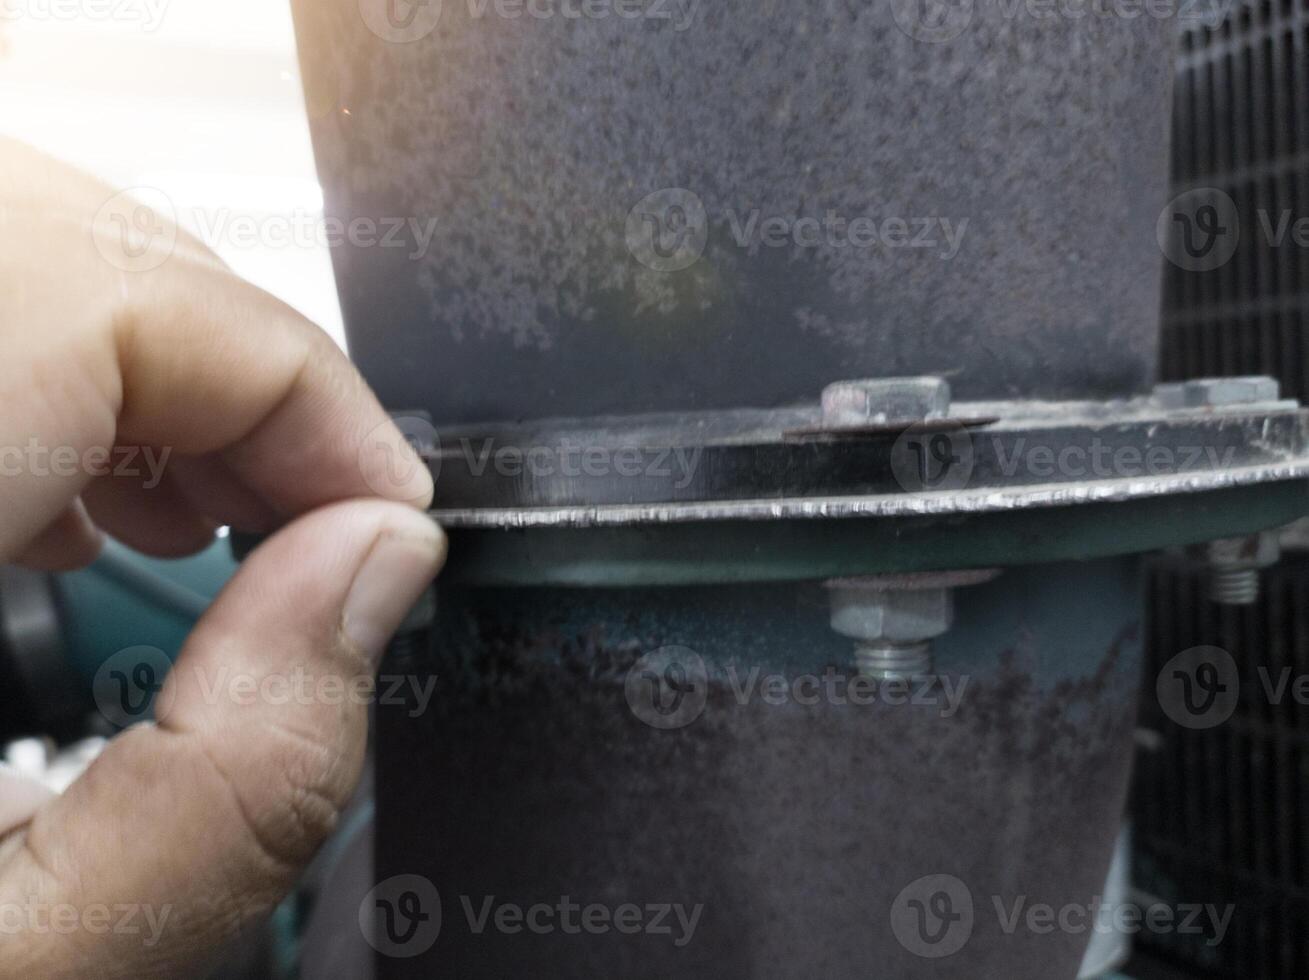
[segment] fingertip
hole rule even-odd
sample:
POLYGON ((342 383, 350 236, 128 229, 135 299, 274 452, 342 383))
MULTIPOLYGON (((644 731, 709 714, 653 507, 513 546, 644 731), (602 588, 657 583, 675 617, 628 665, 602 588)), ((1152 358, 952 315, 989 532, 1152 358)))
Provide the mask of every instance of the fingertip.
POLYGON ((359 473, 367 489, 382 499, 405 504, 420 510, 429 508, 434 500, 435 486, 430 470, 414 444, 429 444, 436 438, 430 423, 420 417, 403 416, 394 419, 387 418, 373 426, 361 441, 357 455, 359 473))
POLYGON ((431 519, 416 511, 398 509, 387 517, 354 579, 343 606, 342 622, 346 635, 376 666, 389 641, 444 563, 447 547, 444 531, 431 519))

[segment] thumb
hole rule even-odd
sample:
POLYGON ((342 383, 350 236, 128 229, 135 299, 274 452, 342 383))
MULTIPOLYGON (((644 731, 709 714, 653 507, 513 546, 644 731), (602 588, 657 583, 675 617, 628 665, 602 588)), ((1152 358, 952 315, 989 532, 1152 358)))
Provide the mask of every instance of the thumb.
POLYGON ((136 726, 122 733, 66 793, 43 806, 24 833, 0 846, 0 925, 5 950, 0 977, 200 977, 211 951, 277 903, 331 829, 361 773, 372 679, 385 642, 444 561, 445 537, 432 520, 401 504, 360 500, 325 507, 296 520, 253 553, 196 627, 159 695, 156 724, 136 726))

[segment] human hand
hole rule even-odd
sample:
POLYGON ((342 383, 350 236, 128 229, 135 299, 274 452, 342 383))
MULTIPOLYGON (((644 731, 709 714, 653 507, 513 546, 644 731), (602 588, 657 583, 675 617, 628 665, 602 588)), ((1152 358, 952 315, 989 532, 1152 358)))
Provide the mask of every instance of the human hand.
POLYGON ((95 558, 102 530, 151 555, 183 555, 208 545, 217 526, 277 532, 252 554, 194 630, 159 695, 158 723, 133 727, 114 739, 83 777, 58 798, 0 771, 0 910, 19 910, 0 923, 0 978, 202 977, 217 949, 277 903, 332 828, 358 779, 366 743, 366 708, 353 698, 275 704, 213 695, 218 676, 266 677, 303 671, 316 678, 371 679, 386 641, 444 560, 445 537, 422 511, 432 500, 432 480, 349 362, 327 336, 282 303, 235 277, 205 246, 172 228, 143 254, 105 207, 112 190, 21 145, 0 139, 0 559, 46 569, 74 568, 95 558), (151 447, 164 472, 130 477, 103 472, 125 446, 151 447), (144 914, 135 932, 83 927, 91 910, 107 909, 111 927, 125 906, 144 914), (46 910, 45 926, 29 918, 32 910, 46 910), (143 928, 150 913, 159 930, 143 928))

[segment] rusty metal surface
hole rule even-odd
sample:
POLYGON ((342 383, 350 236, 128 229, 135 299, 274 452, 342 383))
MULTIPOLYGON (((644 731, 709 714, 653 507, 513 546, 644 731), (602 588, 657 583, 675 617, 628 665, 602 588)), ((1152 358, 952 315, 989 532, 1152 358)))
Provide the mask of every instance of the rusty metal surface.
POLYGON ((379 708, 378 879, 417 874, 434 883, 443 909, 439 939, 414 958, 379 957, 382 979, 527 976, 783 980, 803 976, 914 980, 1072 980, 1088 935, 1004 930, 995 903, 1089 904, 1099 895, 1118 830, 1130 756, 1139 660, 1139 584, 1134 561, 1120 560, 1017 571, 960 593, 958 627, 938 642, 939 686, 957 693, 936 702, 845 704, 824 696, 815 704, 740 695, 754 670, 787 680, 847 670, 846 641, 828 630, 821 586, 678 590, 443 590, 432 660, 439 688, 427 711, 397 705, 379 708), (681 947, 670 936, 476 931, 463 907, 481 908, 487 895, 498 905, 557 902, 704 905, 697 930, 681 947), (966 886, 974 921, 957 953, 929 959, 900 941, 892 922, 926 875, 947 875, 966 886), (648 703, 630 698, 632 672, 671 645, 691 649, 707 666, 701 700, 669 727, 652 727, 648 703))
POLYGON ((498 16, 494 4, 452 1, 413 6, 420 18, 439 14, 419 40, 393 44, 369 29, 361 12, 385 7, 383 0, 298 0, 293 4, 327 214, 332 221, 401 219, 436 233, 425 243, 403 228, 396 247, 341 245, 333 254, 353 354, 387 405, 426 407, 440 423, 567 414, 786 405, 839 378, 933 373, 946 376, 960 398, 1109 396, 1144 391, 1155 371, 1161 257, 1153 233, 1164 195, 1171 17, 1042 17, 1020 4, 968 4, 972 22, 947 44, 919 41, 895 19, 914 4, 745 0, 637 4, 669 10, 671 18, 498 16), (910 241, 929 228, 934 247, 887 244, 859 247, 829 232, 770 245, 759 238, 770 219, 798 233, 805 221, 833 228, 835 222, 904 220, 910 241), (695 214, 692 264, 672 269, 659 259, 647 218, 663 238, 685 213, 695 214))

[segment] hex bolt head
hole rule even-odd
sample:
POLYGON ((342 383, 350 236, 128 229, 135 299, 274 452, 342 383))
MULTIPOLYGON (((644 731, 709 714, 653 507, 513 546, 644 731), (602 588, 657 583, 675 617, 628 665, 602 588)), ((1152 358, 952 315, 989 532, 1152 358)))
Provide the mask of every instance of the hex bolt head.
POLYGON ((1238 376, 1195 379, 1182 382, 1156 385, 1153 397, 1166 408, 1217 407, 1275 401, 1280 397, 1279 381, 1268 376, 1238 376))
POLYGON ((892 422, 941 418, 948 415, 951 395, 949 384, 942 379, 931 376, 918 376, 840 381, 829 385, 822 392, 821 400, 824 425, 831 427, 854 426, 892 422))

